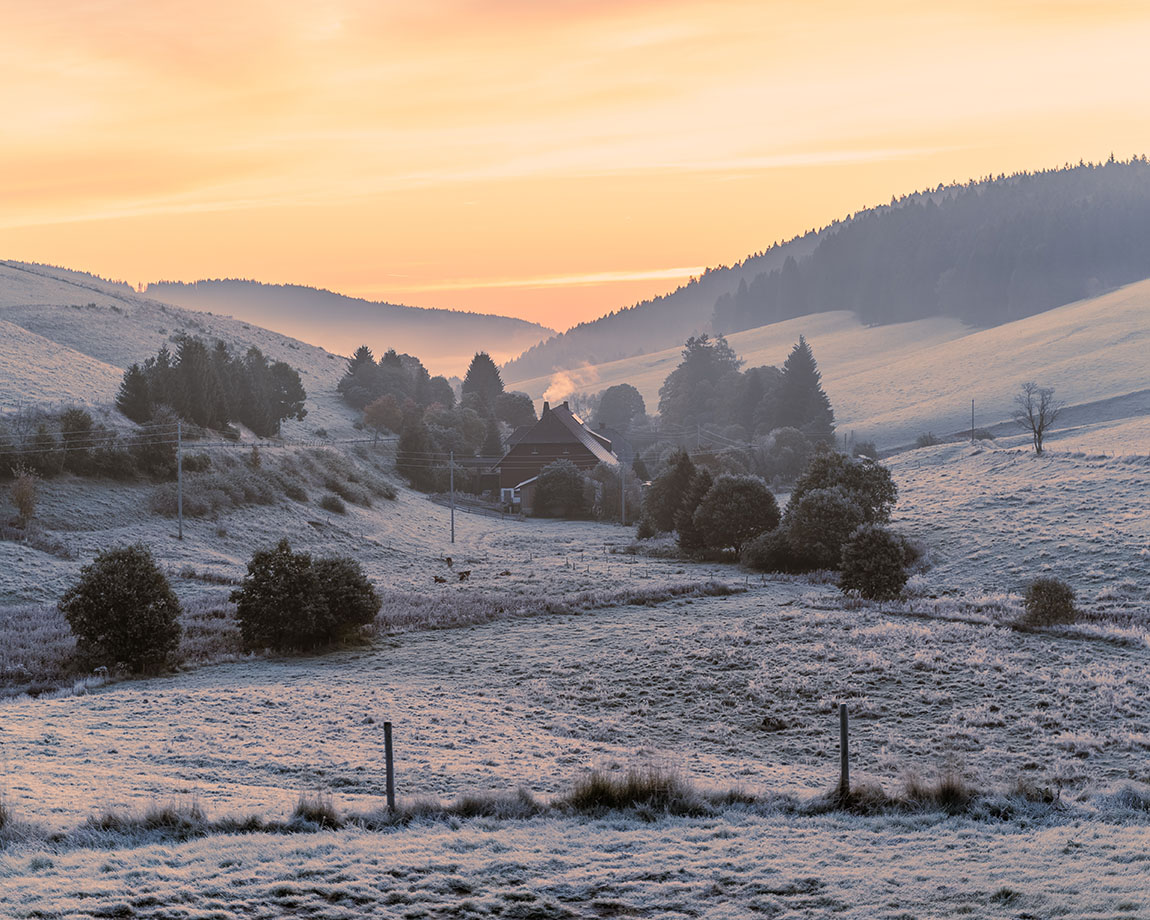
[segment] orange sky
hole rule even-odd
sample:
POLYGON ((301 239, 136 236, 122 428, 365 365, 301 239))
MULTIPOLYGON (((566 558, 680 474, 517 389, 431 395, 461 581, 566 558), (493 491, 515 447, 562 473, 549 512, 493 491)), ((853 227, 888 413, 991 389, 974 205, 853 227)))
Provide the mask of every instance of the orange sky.
POLYGON ((963 3, 616 0, 341 0, 324 4, 287 0, 51 0, 0 0, 0 257, 47 262, 134 282, 226 276, 315 285, 380 300, 507 313, 561 328, 667 290, 706 265, 729 263, 779 240, 906 191, 973 176, 1150 152, 1150 3, 1077 0, 967 0, 963 3))

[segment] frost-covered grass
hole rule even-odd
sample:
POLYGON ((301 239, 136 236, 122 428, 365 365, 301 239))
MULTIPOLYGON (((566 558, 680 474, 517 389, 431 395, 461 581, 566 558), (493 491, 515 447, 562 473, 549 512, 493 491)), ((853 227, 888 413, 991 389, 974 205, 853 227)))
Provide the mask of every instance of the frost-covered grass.
POLYGON ((837 814, 800 818, 731 811, 719 816, 649 820, 620 814, 595 819, 542 817, 512 822, 487 819, 421 822, 387 834, 354 828, 306 835, 240 835, 112 850, 29 848, 0 854, 0 908, 7 916, 210 916, 351 918, 368 916, 565 918, 632 915, 673 917, 832 916, 847 918, 978 917, 982 918, 1146 916, 1150 827, 1144 824, 992 823, 934 816, 866 817, 837 814))

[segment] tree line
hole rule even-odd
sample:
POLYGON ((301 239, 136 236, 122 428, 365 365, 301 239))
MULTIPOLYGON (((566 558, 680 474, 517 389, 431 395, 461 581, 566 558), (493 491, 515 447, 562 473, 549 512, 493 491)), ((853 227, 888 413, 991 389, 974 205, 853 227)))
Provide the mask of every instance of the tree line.
POLYGON ((297 371, 285 362, 270 360, 254 345, 242 356, 235 355, 223 341, 217 341, 212 347, 198 337, 183 335, 177 339, 174 354, 165 344, 142 364, 134 364, 125 372, 116 400, 117 406, 128 418, 141 424, 151 422, 165 409, 203 428, 222 430, 237 420, 259 436, 269 437, 279 434, 282 421, 289 418, 304 419, 306 394, 297 371))

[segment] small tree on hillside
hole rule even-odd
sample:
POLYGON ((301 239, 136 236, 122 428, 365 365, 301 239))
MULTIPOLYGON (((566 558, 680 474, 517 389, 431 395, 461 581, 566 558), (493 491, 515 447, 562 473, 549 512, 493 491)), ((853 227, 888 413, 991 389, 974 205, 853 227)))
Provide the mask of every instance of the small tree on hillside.
POLYGON ((760 534, 778 527, 780 516, 777 502, 765 483, 759 477, 722 475, 716 480, 694 513, 693 520, 709 548, 731 548, 737 556, 745 544, 760 534))
POLYGON ((1065 406, 1064 402, 1054 398, 1054 388, 1041 387, 1033 382, 1026 382, 1014 399, 1015 409, 1013 418, 1016 423, 1031 433, 1033 446, 1037 455, 1042 454, 1044 437, 1065 406))
POLYGON ((671 456, 666 466, 653 480, 644 497, 643 504, 643 516, 657 531, 668 532, 675 528, 675 515, 695 475, 695 467, 686 451, 678 448, 671 456))
POLYGON ((777 398, 776 424, 780 427, 792 427, 798 429, 811 439, 830 442, 834 435, 834 416, 829 400, 821 386, 821 375, 809 344, 802 335, 784 363, 777 398))
POLYGON ((359 627, 371 622, 382 604, 356 560, 342 557, 313 560, 308 553, 292 553, 288 540, 281 540, 274 548, 256 552, 248 564, 248 573, 241 587, 231 594, 245 647, 251 649, 303 650, 340 640, 359 627))
POLYGON ((124 374, 116 400, 117 408, 129 419, 141 424, 150 420, 153 410, 153 405, 148 380, 139 364, 132 364, 124 374))
POLYGON ((179 622, 180 604, 146 546, 136 545, 104 551, 81 570, 79 581, 62 596, 59 606, 77 639, 78 654, 89 664, 115 665, 122 662, 133 671, 155 671, 164 666, 177 647, 181 633, 179 622))
POLYGON ((500 394, 504 392, 504 385, 497 367, 488 352, 478 352, 472 359, 461 387, 462 396, 466 399, 470 395, 474 394, 485 409, 484 415, 490 416, 495 414, 497 400, 500 394))
POLYGON ((695 475, 683 497, 674 519, 679 546, 685 550, 691 551, 706 548, 706 537, 694 521, 695 513, 701 503, 714 484, 714 478, 709 469, 702 467, 697 469, 695 475))
POLYGON ((852 458, 833 450, 823 449, 814 455, 797 481, 790 497, 790 504, 795 507, 807 493, 816 490, 839 488, 861 509, 866 523, 884 523, 888 521, 897 497, 897 488, 887 468, 867 458, 852 458))
POLYGON ((864 598, 875 600, 894 599, 901 593, 908 579, 905 563, 905 544, 897 535, 878 525, 864 524, 855 530, 842 547, 840 588, 843 592, 856 591, 864 598))
POLYGON ((392 394, 385 394, 367 405, 364 409, 363 421, 366 426, 378 432, 388 431, 397 432, 401 430, 403 422, 403 412, 401 406, 392 394))
POLYGON ((495 416, 513 428, 521 426, 534 424, 538 419, 533 401, 528 394, 518 391, 505 391, 498 395, 495 402, 495 416))
POLYGON ((841 563, 842 547, 858 527, 867 522, 864 511, 849 492, 840 487, 812 489, 797 497, 793 493, 789 502, 784 521, 787 537, 798 559, 809 568, 837 569, 841 563))
POLYGON ((35 471, 18 463, 13 468, 13 480, 10 486, 10 496, 13 504, 16 508, 20 526, 26 528, 34 515, 38 499, 40 477, 35 471))

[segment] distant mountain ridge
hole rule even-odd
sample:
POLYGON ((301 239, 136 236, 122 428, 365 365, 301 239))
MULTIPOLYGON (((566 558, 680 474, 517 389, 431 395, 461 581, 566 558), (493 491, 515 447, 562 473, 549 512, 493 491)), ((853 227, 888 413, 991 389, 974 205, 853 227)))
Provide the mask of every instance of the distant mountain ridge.
POLYGON ((296 285, 276 285, 240 279, 213 279, 187 283, 162 281, 149 284, 146 289, 148 297, 190 309, 228 314, 239 320, 275 329, 338 354, 351 355, 358 346, 367 344, 379 355, 390 348, 418 356, 433 373, 462 374, 476 351, 487 351, 500 362, 553 334, 554 330, 529 321, 503 316, 375 302, 322 289, 296 285))
POLYGON ((616 360, 682 344, 687 335, 702 331, 728 334, 815 313, 849 309, 867 324, 903 322, 942 315, 984 327, 1011 321, 1150 277, 1150 164, 1145 157, 994 177, 917 192, 856 214, 751 256, 733 266, 713 269, 672 293, 578 326, 538 345, 504 366, 504 378, 511 383, 581 366, 616 360))

